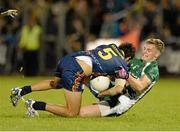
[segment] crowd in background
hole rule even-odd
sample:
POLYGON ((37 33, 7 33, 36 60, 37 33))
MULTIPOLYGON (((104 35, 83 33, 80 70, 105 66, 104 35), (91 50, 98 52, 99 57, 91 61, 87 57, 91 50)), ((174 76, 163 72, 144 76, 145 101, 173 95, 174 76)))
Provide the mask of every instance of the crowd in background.
POLYGON ((180 7, 180 0, 1 0, 0 3, 1 7, 17 9, 19 14, 16 18, 13 19, 9 17, 0 17, 0 74, 17 74, 22 71, 27 76, 50 74, 54 69, 58 60, 67 54, 77 51, 86 49, 88 42, 92 42, 99 38, 109 39, 112 38, 118 38, 122 41, 132 41, 138 53, 140 51, 142 43, 146 38, 153 37, 162 39, 166 45, 166 50, 159 62, 160 64, 160 71, 162 75, 180 75, 180 15, 179 11, 180 7))

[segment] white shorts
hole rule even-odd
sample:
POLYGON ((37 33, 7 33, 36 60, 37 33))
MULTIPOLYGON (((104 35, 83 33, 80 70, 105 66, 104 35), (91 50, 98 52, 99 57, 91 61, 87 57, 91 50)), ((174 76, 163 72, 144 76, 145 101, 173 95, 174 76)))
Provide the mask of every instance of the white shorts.
POLYGON ((74 57, 79 60, 84 61, 84 63, 85 63, 91 67, 92 67, 92 59, 88 56, 76 56, 78 57, 74 57))
POLYGON ((120 103, 119 104, 112 108, 111 109, 108 103, 109 102, 103 101, 102 101, 98 104, 100 112, 101 112, 101 116, 107 116, 113 114, 121 115, 122 114, 128 110, 130 108, 136 103, 136 100, 133 100, 128 97, 124 95, 121 95, 118 99, 120 103))

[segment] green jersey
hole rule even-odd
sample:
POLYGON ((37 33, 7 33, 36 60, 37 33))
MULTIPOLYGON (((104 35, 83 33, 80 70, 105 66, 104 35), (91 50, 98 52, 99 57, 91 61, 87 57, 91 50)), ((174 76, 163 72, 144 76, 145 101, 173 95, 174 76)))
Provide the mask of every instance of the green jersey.
POLYGON ((124 90, 125 93, 129 94, 129 97, 133 99, 139 100, 141 98, 149 91, 159 78, 159 74, 158 65, 157 61, 153 61, 148 63, 144 63, 141 59, 132 59, 130 62, 130 68, 129 72, 134 78, 139 79, 144 75, 145 75, 151 80, 151 84, 141 92, 138 92, 136 91, 130 86, 125 87, 124 90))
POLYGON ((131 74, 134 78, 139 79, 144 75, 145 75, 151 80, 151 84, 146 88, 142 91, 140 92, 136 91, 129 85, 130 86, 125 86, 121 94, 120 94, 113 96, 107 96, 102 99, 106 101, 109 103, 110 107, 113 107, 120 103, 119 102, 118 97, 119 99, 120 95, 125 95, 129 97, 131 99, 135 100, 134 104, 135 103, 139 100, 147 93, 151 90, 152 87, 156 82, 159 78, 159 74, 158 65, 157 61, 153 61, 148 63, 144 63, 141 59, 132 59, 129 64, 130 65, 129 74, 131 74))

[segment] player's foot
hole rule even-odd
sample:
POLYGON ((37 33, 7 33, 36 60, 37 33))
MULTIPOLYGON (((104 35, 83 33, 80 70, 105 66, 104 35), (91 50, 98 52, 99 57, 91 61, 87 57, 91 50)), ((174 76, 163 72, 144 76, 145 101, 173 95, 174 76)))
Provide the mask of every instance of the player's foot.
POLYGON ((12 104, 14 107, 17 106, 18 103, 22 96, 21 97, 20 93, 22 89, 21 89, 18 87, 14 88, 12 88, 11 91, 10 99, 12 103, 12 104))
POLYGON ((31 99, 28 99, 25 103, 25 107, 27 110, 26 114, 28 117, 32 117, 39 116, 38 112, 33 108, 33 103, 34 105, 35 101, 31 99))

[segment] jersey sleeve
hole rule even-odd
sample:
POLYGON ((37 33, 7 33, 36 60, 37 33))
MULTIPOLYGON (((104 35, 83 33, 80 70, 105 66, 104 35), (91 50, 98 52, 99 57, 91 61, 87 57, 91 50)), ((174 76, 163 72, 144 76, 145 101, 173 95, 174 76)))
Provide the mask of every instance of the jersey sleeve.
POLYGON ((157 81, 159 78, 159 72, 158 67, 151 65, 147 67, 144 71, 145 75, 153 82, 153 81, 157 81))

